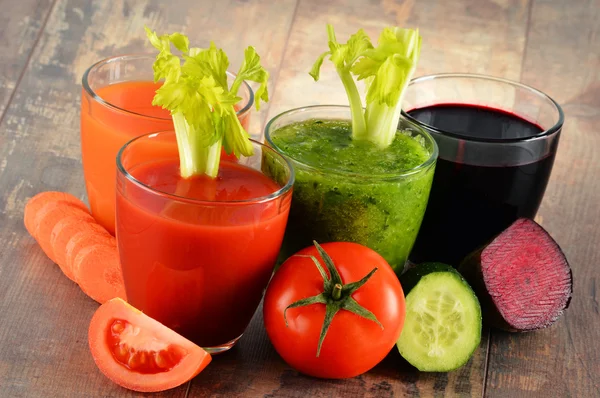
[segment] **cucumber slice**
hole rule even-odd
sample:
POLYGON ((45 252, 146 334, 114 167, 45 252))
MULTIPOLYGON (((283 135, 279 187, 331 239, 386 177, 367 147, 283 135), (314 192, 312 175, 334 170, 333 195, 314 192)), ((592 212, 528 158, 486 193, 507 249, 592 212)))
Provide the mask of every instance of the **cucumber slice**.
POLYGON ((412 365, 421 371, 438 372, 445 372, 457 369, 466 363, 480 343, 482 326, 481 308, 478 300, 470 286, 454 268, 440 263, 426 263, 409 270, 400 278, 406 295, 406 316, 403 330, 397 344, 400 354, 412 365))

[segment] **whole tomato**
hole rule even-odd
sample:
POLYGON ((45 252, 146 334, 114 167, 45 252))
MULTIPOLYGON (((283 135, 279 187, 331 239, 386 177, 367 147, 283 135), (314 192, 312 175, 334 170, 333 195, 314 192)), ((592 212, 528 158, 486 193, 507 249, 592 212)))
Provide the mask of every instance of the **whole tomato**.
POLYGON ((266 331, 276 350, 289 365, 305 374, 317 377, 335 379, 353 377, 366 372, 380 362, 390 351, 400 336, 405 316, 405 298, 399 281, 389 264, 376 252, 362 245, 346 242, 325 243, 321 246, 316 245, 303 249, 285 261, 273 277, 266 291, 263 308, 266 331))

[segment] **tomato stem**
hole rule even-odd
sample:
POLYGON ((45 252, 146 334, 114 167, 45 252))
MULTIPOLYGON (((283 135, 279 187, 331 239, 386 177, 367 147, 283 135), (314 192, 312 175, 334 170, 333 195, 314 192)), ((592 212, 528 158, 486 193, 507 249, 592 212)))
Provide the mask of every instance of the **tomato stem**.
POLYGON ((365 284, 373 275, 377 271, 377 267, 372 270, 360 280, 355 282, 344 284, 339 273, 330 257, 316 241, 313 241, 316 248, 327 268, 329 276, 317 258, 311 255, 307 256, 301 255, 299 256, 311 258, 317 268, 323 279, 323 292, 318 295, 301 299, 287 306, 283 313, 284 320, 287 328, 288 324, 286 314, 287 310, 293 308, 316 304, 324 304, 326 312, 319 339, 316 356, 319 357, 322 345, 328 330, 334 317, 338 311, 343 310, 351 312, 367 320, 374 322, 383 329, 383 326, 372 312, 360 305, 357 301, 352 298, 352 294, 365 284))
POLYGON ((342 289, 342 285, 338 283, 339 284, 335 284, 333 288, 332 293, 331 295, 334 300, 339 300, 341 297, 342 289))

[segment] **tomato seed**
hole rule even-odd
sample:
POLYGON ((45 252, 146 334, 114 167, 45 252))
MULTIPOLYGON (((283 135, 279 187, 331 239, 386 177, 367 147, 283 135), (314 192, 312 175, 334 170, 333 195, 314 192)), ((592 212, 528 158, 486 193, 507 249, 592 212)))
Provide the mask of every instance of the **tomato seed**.
POLYGON ((131 356, 129 358, 127 365, 128 365, 130 369, 135 369, 139 367, 140 365, 140 359, 138 354, 134 352, 133 352, 131 356))
POLYGON ((121 362, 125 362, 128 360, 129 352, 128 347, 124 344, 120 344, 120 345, 116 347, 114 351, 115 355, 121 362))
POLYGON ((125 326, 123 322, 119 320, 115 320, 117 321, 114 321, 111 327, 112 332, 116 334, 119 334, 123 332, 125 328, 125 326))
POLYGON ((154 360, 158 368, 163 369, 167 368, 168 366, 168 362, 163 354, 164 353, 166 352, 162 351, 160 352, 155 352, 154 355, 154 360))

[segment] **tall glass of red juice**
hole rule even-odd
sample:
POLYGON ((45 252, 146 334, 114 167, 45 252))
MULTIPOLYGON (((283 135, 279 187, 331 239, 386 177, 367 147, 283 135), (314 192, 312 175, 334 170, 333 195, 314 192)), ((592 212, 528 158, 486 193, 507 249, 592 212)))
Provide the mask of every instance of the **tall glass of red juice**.
POLYGON ((120 150, 117 159, 116 231, 127 298, 130 304, 213 353, 222 352, 232 347, 242 334, 258 306, 278 256, 289 212, 294 174, 289 162, 267 146, 253 140, 254 155, 238 159, 222 156, 218 177, 213 179, 204 175, 185 179, 180 176, 178 151, 174 132, 161 132, 142 136, 131 141, 120 150))
MULTIPOLYGON (((111 57, 93 65, 84 73, 82 81, 81 114, 81 147, 85 181, 89 201, 92 212, 97 221, 113 234, 115 229, 115 159, 120 148, 131 139, 147 133, 173 129, 173 123, 169 112, 151 104, 156 90, 162 83, 154 83, 152 65, 156 56, 140 54, 111 57)), ((254 99, 253 93, 248 84, 244 83, 238 94, 242 99, 237 114, 242 124, 247 130, 250 119, 250 112, 254 99)))

